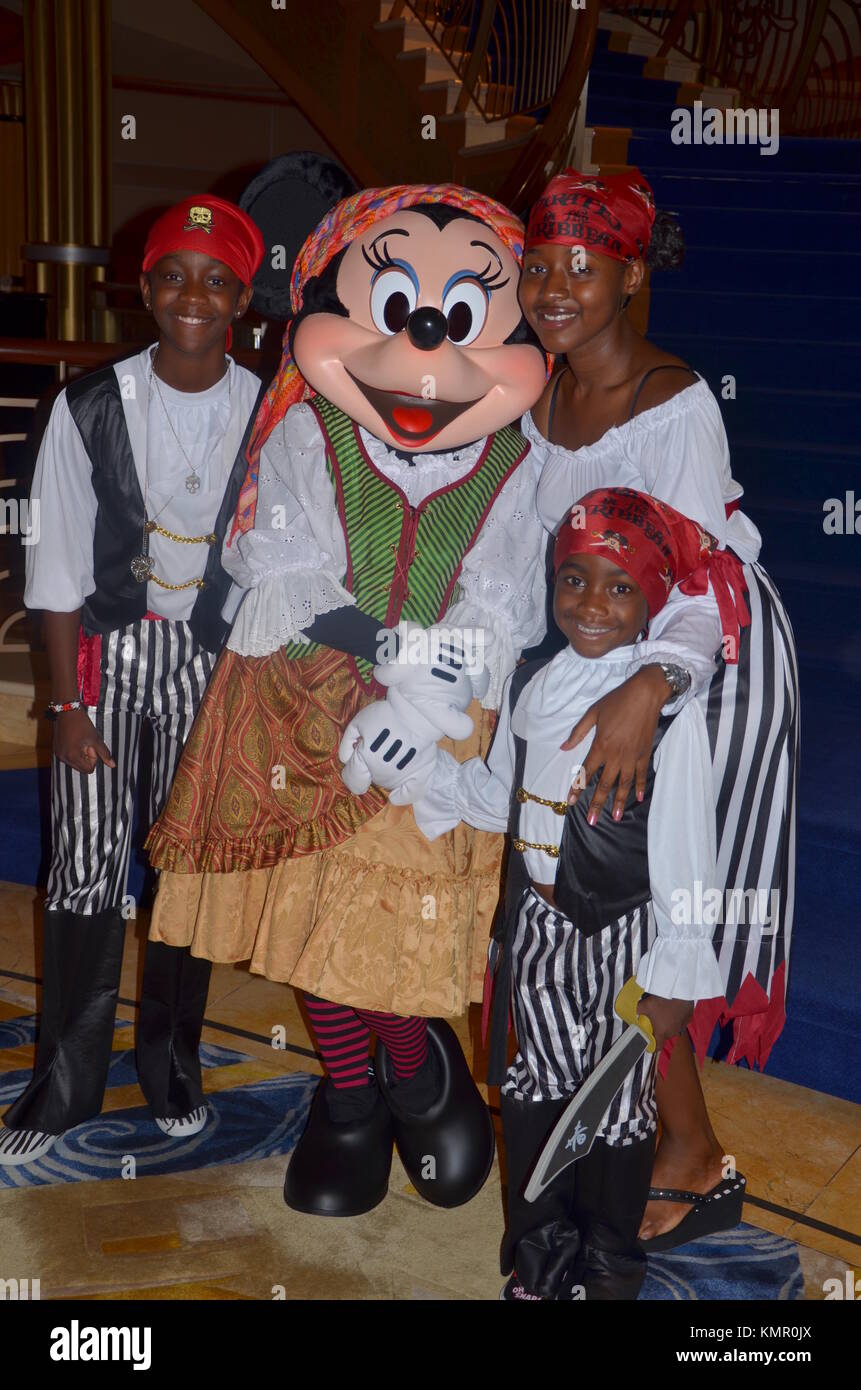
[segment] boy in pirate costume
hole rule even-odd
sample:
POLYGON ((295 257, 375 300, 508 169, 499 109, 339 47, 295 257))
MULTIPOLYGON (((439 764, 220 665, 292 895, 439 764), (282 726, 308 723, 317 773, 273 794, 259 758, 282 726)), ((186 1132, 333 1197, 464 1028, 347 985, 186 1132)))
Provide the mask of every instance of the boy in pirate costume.
POLYGON ((631 489, 613 488, 588 492, 563 521, 554 548, 554 617, 570 644, 554 658, 519 666, 508 683, 490 756, 458 763, 441 749, 412 792, 415 821, 433 839, 463 820, 486 831, 509 829, 511 844, 505 910, 497 936, 490 1083, 500 1084, 508 1179, 508 1225, 502 1272, 515 1270, 502 1295, 506 1300, 565 1299, 580 1285, 587 1299, 636 1298, 646 1269, 636 1239, 649 1185, 656 1127, 654 1054, 642 1054, 603 1117, 592 1150, 557 1176, 531 1204, 523 1198, 523 1184, 563 1109, 623 1031, 613 1001, 632 974, 647 992, 638 1009, 651 1020, 658 1049, 688 1023, 695 1002, 721 994, 722 985, 709 925, 698 918, 694 895, 715 879, 715 832, 709 747, 704 715, 695 701, 660 722, 644 797, 632 796, 617 824, 590 821, 583 799, 569 805, 573 775, 586 757, 592 732, 571 752, 563 748, 574 717, 625 680, 638 635, 665 605, 674 584, 695 593, 704 575, 711 579, 726 633, 736 636, 749 619, 741 600, 741 565, 708 534, 670 507, 631 489), (506 1073, 504 1047, 511 999, 519 1051, 506 1073), (691 911, 677 911, 679 889, 687 893, 691 911))
MULTIPOLYGON (((252 970, 301 989, 327 1074, 287 1173, 284 1199, 298 1211, 357 1216, 386 1195, 394 1139, 416 1189, 431 1202, 450 1207, 468 1200, 485 1180, 493 1155, 493 1128, 447 1018, 457 1018, 480 993, 491 917, 498 900, 501 838, 459 829, 430 849, 397 794, 441 736, 455 738, 461 757, 486 750, 499 693, 522 648, 542 638, 544 627, 544 537, 535 507, 537 477, 519 432, 508 425, 542 389, 547 362, 522 320, 515 291, 523 225, 495 201, 456 186, 403 186, 362 191, 318 207, 295 262, 281 368, 257 420, 249 474, 224 562, 247 593, 148 849, 161 873, 152 936, 219 961, 250 960, 252 970), (409 620, 431 659, 393 668, 409 677, 389 694, 373 678, 383 632, 409 620), (481 631, 488 674, 474 680, 460 659, 433 660, 435 624, 481 631), (374 1070, 368 1071, 371 1034, 378 1038, 374 1070)), ((300 205, 313 155, 276 162, 291 186, 283 220, 300 205)), ((271 228, 272 243, 289 241, 284 226, 271 228)), ((331 185, 321 168, 316 190, 331 185)))
MULTIPOLYGON (((232 320, 245 313, 264 246, 255 223, 233 203, 203 195, 176 204, 155 222, 147 240, 140 279, 142 298, 160 330, 157 345, 67 386, 55 403, 37 462, 32 495, 40 504, 41 541, 27 552, 26 604, 43 611, 53 696, 52 853, 44 915, 43 1005, 34 1079, 5 1115, 0 1137, 0 1165, 31 1163, 45 1155, 65 1131, 99 1114, 107 1078, 126 924, 120 909, 127 881, 142 724, 149 722, 155 741, 149 800, 150 821, 159 813, 228 626, 221 615, 232 583, 220 564, 220 547, 245 471, 243 447, 261 389, 256 377, 224 356, 232 320)), ((138 1037, 138 1077, 160 1130, 175 1138, 200 1131, 206 1121, 197 1051, 211 965, 153 942, 146 951, 138 1037)))

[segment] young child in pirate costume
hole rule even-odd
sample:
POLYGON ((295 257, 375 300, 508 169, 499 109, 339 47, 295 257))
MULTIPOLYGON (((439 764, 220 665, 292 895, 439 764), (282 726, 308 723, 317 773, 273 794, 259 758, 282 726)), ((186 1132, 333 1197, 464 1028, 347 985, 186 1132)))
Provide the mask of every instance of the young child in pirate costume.
MULTIPOLYGON (((141 295, 159 330, 158 343, 131 358, 74 382, 58 395, 39 454, 32 491, 40 507, 41 543, 27 551, 26 604, 43 611, 53 693, 52 850, 44 918, 43 1006, 33 1081, 7 1112, 0 1136, 0 1164, 21 1164, 41 1158, 65 1131, 99 1114, 110 1060, 126 923, 120 908, 126 888, 142 726, 150 723, 154 745, 149 798, 149 819, 159 813, 228 626, 220 614, 232 585, 220 562, 220 548, 245 472, 244 445, 261 391, 257 378, 225 356, 232 320, 244 314, 264 247, 259 229, 237 205, 202 194, 174 206, 153 223, 146 245, 141 274, 141 295)), ((158 943, 148 943, 144 968, 138 1038, 138 1078, 160 1130, 176 1138, 202 1130, 206 1117, 197 1051, 211 965, 158 943)))
POLYGON ((636 1298, 646 1268, 636 1237, 649 1185, 656 1127, 654 1055, 642 1054, 606 1113, 591 1151, 559 1175, 532 1204, 523 1199, 523 1183, 563 1108, 623 1031, 613 1001, 632 974, 647 992, 638 1009, 650 1018, 659 1048, 687 1024, 695 1002, 721 994, 722 984, 708 924, 702 921, 693 897, 715 881, 715 839, 709 747, 704 716, 695 701, 660 723, 643 796, 632 795, 618 823, 589 824, 584 800, 569 804, 574 775, 587 757, 592 731, 571 751, 562 748, 574 717, 625 680, 637 638, 666 603, 674 583, 693 591, 704 574, 711 576, 726 631, 734 635, 749 618, 740 599, 740 565, 706 533, 666 505, 630 489, 590 491, 572 510, 560 528, 554 551, 554 616, 569 645, 555 657, 521 665, 509 681, 489 758, 458 763, 440 748, 412 805, 417 823, 430 838, 449 831, 460 819, 487 831, 507 828, 511 837, 505 912, 498 932, 490 1081, 501 1082, 508 1179, 508 1226, 502 1272, 515 1271, 502 1295, 507 1299, 565 1299, 579 1285, 588 1299, 636 1298), (512 1003, 519 1053, 503 1076, 509 999, 512 1003))
MULTIPOLYGON (((485 1179, 494 1153, 490 1121, 452 1030, 440 1020, 459 1016, 480 993, 491 917, 498 900, 501 840, 460 827, 429 848, 397 794, 444 734, 456 739, 459 757, 486 750, 499 693, 522 648, 540 639, 544 629, 544 544, 535 506, 537 479, 521 434, 507 425, 541 392, 547 361, 522 321, 515 291, 523 225, 495 201, 452 185, 370 189, 342 198, 308 235, 295 261, 283 364, 257 420, 250 471, 224 561, 247 593, 178 771, 170 799, 147 845, 161 876, 151 931, 155 937, 220 961, 251 959, 251 969, 300 988, 328 1075, 288 1170, 284 1197, 294 1209, 351 1216, 374 1207, 386 1194, 394 1138, 416 1188, 433 1203, 452 1206, 469 1199, 485 1179), (466 652, 441 664, 432 642, 439 622, 482 637, 487 674, 466 671, 466 652), (383 631, 405 622, 425 646, 423 659, 374 672, 383 631), (377 1035, 376 1076, 369 1069, 370 1034, 377 1035)), ((289 208, 299 207, 313 156, 279 160, 280 177, 293 181, 289 208)))
POLYGON ((697 1071, 718 1023, 732 1039, 724 1059, 763 1068, 783 1026, 793 926, 799 744, 798 665, 789 618, 771 579, 759 562, 762 537, 740 506, 743 490, 734 475, 719 402, 693 369, 635 331, 626 305, 643 285, 645 272, 679 264, 684 247, 679 228, 668 214, 656 213, 652 190, 640 170, 595 177, 568 168, 553 178, 531 211, 520 288, 521 307, 545 348, 565 363, 521 425, 543 465, 537 505, 548 532, 555 533, 570 499, 599 486, 628 486, 660 498, 704 527, 742 562, 751 623, 743 630, 737 661, 725 661, 717 606, 708 588, 681 601, 646 645, 648 659, 572 728, 571 739, 596 726, 587 772, 605 767, 591 806, 600 818, 621 804, 647 761, 660 712, 668 698, 701 700, 712 750, 717 839, 717 884, 726 905, 715 927, 715 944, 726 986, 721 997, 698 1006, 689 1028, 661 1056, 657 1089, 661 1134, 641 1236, 655 1252, 727 1227, 724 1150, 709 1120, 697 1071))

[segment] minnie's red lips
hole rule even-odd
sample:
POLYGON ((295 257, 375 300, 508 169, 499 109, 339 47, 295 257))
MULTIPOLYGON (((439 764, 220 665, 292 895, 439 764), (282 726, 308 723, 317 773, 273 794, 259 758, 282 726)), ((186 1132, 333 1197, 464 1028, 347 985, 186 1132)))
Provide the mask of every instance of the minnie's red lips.
POLYGON ((395 406, 392 410, 392 419, 401 431, 408 435, 425 435, 432 429, 434 422, 432 412, 425 407, 415 407, 395 406))
POLYGON ((376 387, 361 380, 346 368, 347 375, 360 390, 377 415, 390 436, 403 446, 415 450, 426 445, 457 418, 484 398, 459 402, 431 399, 404 392, 399 392, 376 387))

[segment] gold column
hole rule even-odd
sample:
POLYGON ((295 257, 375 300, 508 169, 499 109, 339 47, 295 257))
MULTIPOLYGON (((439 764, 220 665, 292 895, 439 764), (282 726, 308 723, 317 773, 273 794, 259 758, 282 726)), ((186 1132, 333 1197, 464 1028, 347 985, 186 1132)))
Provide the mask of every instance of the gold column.
POLYGON ((25 0, 25 90, 27 134, 28 259, 36 263, 36 288, 55 297, 49 318, 52 330, 63 339, 83 339, 89 336, 87 318, 87 278, 103 278, 110 236, 110 0, 25 0))
MULTIPOLYGON (((51 242, 56 222, 56 188, 54 174, 55 99, 52 8, 56 0, 28 0, 24 7, 25 41, 25 114, 27 217, 27 235, 30 242, 51 242)), ((56 276, 53 265, 38 262, 35 267, 36 290, 50 294, 55 292, 56 276)))
MULTIPOLYGON (((87 131, 87 166, 90 173, 86 185, 86 234, 88 242, 95 246, 109 246, 111 241, 111 163, 112 159, 111 122, 112 109, 111 22, 110 5, 103 0, 84 0, 83 21, 87 131), (93 170, 100 170, 100 177, 92 177, 93 170)), ((102 317, 105 341, 117 341, 117 326, 115 314, 106 309, 102 317)), ((107 267, 102 265, 93 267, 90 273, 92 289, 96 290, 107 279, 107 267)))

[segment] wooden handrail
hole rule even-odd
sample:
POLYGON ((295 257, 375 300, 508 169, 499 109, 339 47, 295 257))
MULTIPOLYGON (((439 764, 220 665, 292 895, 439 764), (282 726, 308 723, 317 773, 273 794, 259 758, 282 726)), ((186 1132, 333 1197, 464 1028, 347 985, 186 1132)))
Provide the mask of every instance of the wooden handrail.
POLYGON ((477 89, 482 70, 486 61, 487 50, 498 0, 483 0, 472 48, 465 69, 461 72, 462 87, 457 100, 456 111, 466 111, 473 98, 473 92, 477 89))
MULTIPOLYGON (((87 369, 95 369, 137 354, 142 351, 143 345, 139 343, 94 343, 79 341, 8 338, 0 338, 0 365, 45 365, 58 367, 62 364, 87 369)), ((231 351, 231 356, 242 365, 254 371, 259 363, 259 352, 242 348, 231 351)))
POLYGON ((0 364, 39 365, 59 366, 62 362, 75 367, 97 368, 109 362, 133 355, 141 350, 141 344, 97 343, 57 340, 1 338, 0 343, 0 364))
POLYGON ((594 50, 601 0, 586 0, 585 8, 578 12, 573 43, 566 67, 547 117, 506 179, 497 196, 500 200, 515 211, 522 212, 532 203, 547 182, 546 167, 548 163, 555 163, 570 131, 571 123, 586 82, 594 50))

